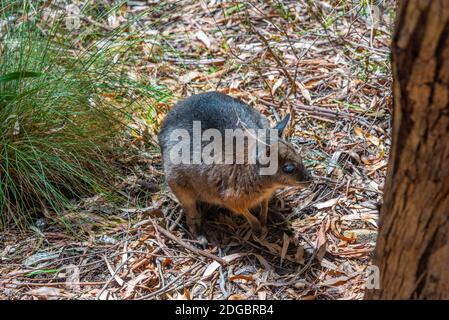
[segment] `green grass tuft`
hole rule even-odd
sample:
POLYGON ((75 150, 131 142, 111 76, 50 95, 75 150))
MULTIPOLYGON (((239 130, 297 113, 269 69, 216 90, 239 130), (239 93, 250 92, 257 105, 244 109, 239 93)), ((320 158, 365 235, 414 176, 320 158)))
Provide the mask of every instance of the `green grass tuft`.
POLYGON ((166 93, 138 80, 131 80, 128 74, 128 66, 132 63, 129 52, 138 49, 140 42, 138 35, 125 26, 109 32, 98 40, 92 40, 92 32, 68 31, 65 24, 66 14, 55 11, 51 18, 45 15, 45 10, 38 10, 34 1, 1 0, 0 15, 0 107, 0 230, 13 223, 23 229, 38 216, 49 211, 57 215, 65 210, 73 208, 73 199, 94 194, 107 194, 111 192, 111 182, 114 177, 114 158, 120 151, 114 143, 135 111, 148 109, 151 97, 158 99, 166 93))

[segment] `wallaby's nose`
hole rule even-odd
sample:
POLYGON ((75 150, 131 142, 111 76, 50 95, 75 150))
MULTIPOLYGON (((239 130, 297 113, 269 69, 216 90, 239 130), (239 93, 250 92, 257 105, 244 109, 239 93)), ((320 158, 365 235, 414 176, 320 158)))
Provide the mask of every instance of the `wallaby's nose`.
POLYGON ((299 177, 298 178, 299 182, 311 182, 313 181, 313 177, 309 171, 305 168, 304 167, 299 177))
POLYGON ((308 180, 308 182, 313 180, 313 176, 311 175, 309 171, 306 171, 306 173, 305 178, 307 182, 308 180))
POLYGON ((311 182, 313 179, 313 177, 308 170, 306 170, 304 176, 304 181, 309 182, 311 182))

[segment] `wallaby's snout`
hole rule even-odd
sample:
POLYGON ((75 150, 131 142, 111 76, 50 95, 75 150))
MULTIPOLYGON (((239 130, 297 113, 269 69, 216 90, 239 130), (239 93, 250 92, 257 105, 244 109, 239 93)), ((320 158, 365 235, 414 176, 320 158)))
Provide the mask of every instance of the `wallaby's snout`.
POLYGON ((302 184, 311 184, 309 183, 313 182, 313 177, 311 173, 305 166, 302 161, 301 165, 301 169, 298 172, 297 176, 296 176, 299 183, 302 184))
POLYGON ((301 168, 296 175, 297 182, 300 184, 308 184, 312 182, 313 180, 313 178, 310 172, 305 167, 302 163, 301 165, 301 168))
POLYGON ((307 182, 313 182, 313 177, 309 171, 307 170, 305 175, 304 177, 304 181, 307 182))

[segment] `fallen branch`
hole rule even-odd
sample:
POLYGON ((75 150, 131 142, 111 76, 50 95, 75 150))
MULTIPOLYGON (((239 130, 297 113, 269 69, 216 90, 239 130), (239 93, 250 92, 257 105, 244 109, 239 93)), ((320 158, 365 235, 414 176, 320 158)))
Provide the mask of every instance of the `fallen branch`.
MULTIPOLYGON (((334 119, 341 118, 351 118, 349 119, 357 118, 357 116, 346 112, 330 110, 322 107, 314 106, 309 106, 301 104, 295 103, 291 105, 296 109, 307 113, 312 115, 319 116, 326 118, 334 119)), ((279 107, 276 104, 262 99, 259 99, 259 101, 266 105, 273 107, 279 107)))
POLYGON ((316 115, 325 117, 338 118, 357 118, 356 116, 346 112, 339 111, 335 111, 320 107, 316 106, 309 106, 301 104, 293 104, 292 106, 297 109, 302 111, 316 115))
POLYGON ((208 64, 217 65, 222 65, 225 63, 225 59, 223 58, 199 59, 201 60, 187 59, 182 59, 174 57, 164 57, 163 59, 164 61, 173 62, 174 64, 193 65, 210 65, 208 64))
MULTIPOLYGON (((6 282, 0 282, 0 286, 3 286, 12 285, 15 287, 31 286, 48 287, 66 286, 68 282, 51 282, 41 283, 35 282, 37 283, 29 282, 25 282, 19 283, 21 282, 8 281, 4 281, 6 282)), ((81 282, 77 283, 77 285, 84 286, 94 286, 103 285, 107 282, 105 281, 94 281, 90 282, 81 282)))

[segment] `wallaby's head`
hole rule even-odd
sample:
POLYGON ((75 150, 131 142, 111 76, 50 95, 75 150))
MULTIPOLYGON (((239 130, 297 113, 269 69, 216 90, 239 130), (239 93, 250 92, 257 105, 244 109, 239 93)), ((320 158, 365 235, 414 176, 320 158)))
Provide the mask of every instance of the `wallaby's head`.
POLYGON ((286 140, 283 136, 284 131, 290 118, 289 113, 285 118, 276 125, 274 129, 278 130, 278 137, 275 144, 270 144, 267 149, 268 154, 273 148, 277 148, 277 169, 275 173, 266 177, 269 181, 277 185, 284 186, 305 186, 312 182, 312 177, 304 165, 301 155, 294 147, 291 143, 286 140))
POLYGON ((310 174, 303 164, 302 158, 299 152, 295 150, 292 144, 288 142, 281 138, 278 143, 279 147, 278 162, 278 169, 276 173, 273 178, 274 178, 276 182, 285 186, 302 186, 311 182, 312 178, 310 174))

